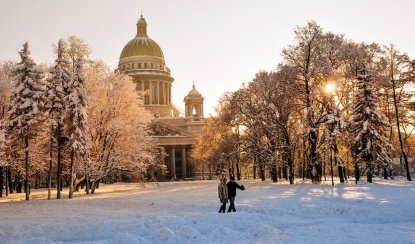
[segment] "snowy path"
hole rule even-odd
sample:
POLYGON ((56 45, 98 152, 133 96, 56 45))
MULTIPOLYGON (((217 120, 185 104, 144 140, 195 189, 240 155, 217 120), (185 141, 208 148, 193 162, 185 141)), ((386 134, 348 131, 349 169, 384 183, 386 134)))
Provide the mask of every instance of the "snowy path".
MULTIPOLYGON (((329 185, 297 184, 293 186, 279 183, 275 185, 270 182, 241 181, 248 190, 237 192, 236 205, 237 213, 218 214, 219 204, 217 194, 217 181, 161 183, 159 187, 141 191, 136 184, 121 184, 102 186, 96 196, 75 195, 75 200, 37 200, 14 202, 6 202, 0 198, 0 243, 415 243, 415 186, 414 182, 396 181, 379 181, 370 185, 362 183, 356 186, 354 184, 336 185, 334 189, 329 185)), ((36 196, 41 197, 44 192, 36 196)))

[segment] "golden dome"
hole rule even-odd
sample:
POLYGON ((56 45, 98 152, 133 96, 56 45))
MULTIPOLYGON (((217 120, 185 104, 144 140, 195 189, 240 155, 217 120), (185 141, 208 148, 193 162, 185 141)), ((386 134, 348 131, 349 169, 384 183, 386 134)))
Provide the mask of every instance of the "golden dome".
POLYGON ((127 43, 121 52, 120 59, 129 57, 138 56, 147 56, 158 57, 164 59, 163 53, 159 45, 154 41, 148 37, 147 32, 147 24, 145 19, 141 16, 137 24, 137 33, 136 37, 127 43))

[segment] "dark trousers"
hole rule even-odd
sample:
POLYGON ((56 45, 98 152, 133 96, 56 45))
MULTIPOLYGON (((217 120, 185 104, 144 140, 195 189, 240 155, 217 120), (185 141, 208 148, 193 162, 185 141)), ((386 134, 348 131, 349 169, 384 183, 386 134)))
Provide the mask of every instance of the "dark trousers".
POLYGON ((230 211, 236 212, 235 205, 234 206, 235 196, 231 196, 233 197, 229 197, 230 203, 230 205, 228 209, 228 212, 232 212, 230 211))
POLYGON ((222 202, 221 208, 220 206, 219 213, 223 212, 221 213, 225 213, 226 207, 226 202, 224 202, 223 204, 222 202))

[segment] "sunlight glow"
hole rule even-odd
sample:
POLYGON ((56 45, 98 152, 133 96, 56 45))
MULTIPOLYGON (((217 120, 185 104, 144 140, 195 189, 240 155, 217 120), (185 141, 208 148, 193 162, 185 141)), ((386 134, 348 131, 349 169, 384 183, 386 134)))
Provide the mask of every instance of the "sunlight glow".
POLYGON ((326 92, 330 94, 331 94, 335 91, 336 87, 336 85, 332 83, 328 83, 327 85, 326 83, 325 90, 326 92))

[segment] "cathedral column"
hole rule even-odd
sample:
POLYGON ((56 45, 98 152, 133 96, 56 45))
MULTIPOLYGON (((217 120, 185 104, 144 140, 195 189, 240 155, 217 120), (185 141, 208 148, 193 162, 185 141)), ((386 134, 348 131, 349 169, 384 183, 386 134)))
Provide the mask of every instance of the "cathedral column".
POLYGON ((159 81, 159 97, 160 95, 159 100, 160 98, 159 103, 160 104, 162 104, 160 105, 164 104, 164 87, 163 82, 159 81))
POLYGON ((169 89, 168 94, 169 100, 169 104, 171 104, 171 84, 169 84, 169 89))
POLYGON ((167 98, 167 83, 164 82, 163 85, 164 86, 163 91, 164 100, 164 104, 169 104, 167 98))
POLYGON ((150 105, 153 104, 153 90, 152 81, 149 81, 149 103, 150 105))
POLYGON ((170 173, 172 177, 172 180, 175 180, 176 178, 176 170, 175 163, 176 165, 175 156, 175 150, 174 145, 171 149, 171 164, 170 171, 171 171, 170 173))
POLYGON ((186 174, 187 170, 186 165, 186 150, 185 146, 183 146, 182 151, 182 179, 185 179, 187 177, 186 174))
POLYGON ((158 104, 159 106, 160 102, 160 96, 159 92, 160 88, 159 86, 159 82, 156 81, 155 83, 156 95, 156 104, 158 104))
POLYGON ((156 81, 151 81, 152 93, 153 98, 152 103, 153 104, 157 104, 157 86, 155 82, 156 81))

